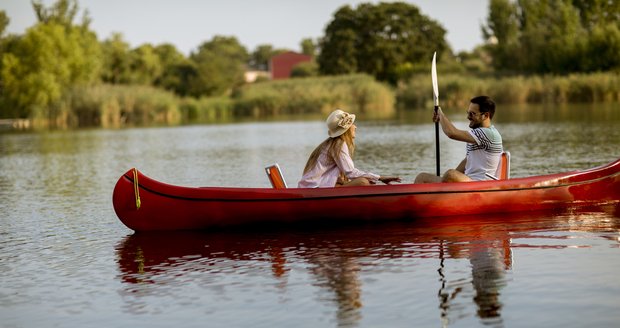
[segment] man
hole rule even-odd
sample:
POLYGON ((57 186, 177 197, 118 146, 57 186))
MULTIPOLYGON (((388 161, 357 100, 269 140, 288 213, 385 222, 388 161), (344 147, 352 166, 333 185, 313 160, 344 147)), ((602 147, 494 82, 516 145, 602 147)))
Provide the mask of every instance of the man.
POLYGON ((450 182, 460 182, 484 180, 489 180, 488 175, 494 176, 498 167, 503 149, 501 136, 492 124, 492 119, 495 112, 495 104, 488 96, 479 96, 471 99, 467 112, 467 116, 471 130, 460 130, 456 128, 439 108, 433 117, 433 122, 439 122, 443 131, 449 138, 467 143, 466 150, 467 150, 465 159, 458 165, 456 169, 450 169, 441 177, 428 173, 421 173, 415 178, 415 183, 450 182))

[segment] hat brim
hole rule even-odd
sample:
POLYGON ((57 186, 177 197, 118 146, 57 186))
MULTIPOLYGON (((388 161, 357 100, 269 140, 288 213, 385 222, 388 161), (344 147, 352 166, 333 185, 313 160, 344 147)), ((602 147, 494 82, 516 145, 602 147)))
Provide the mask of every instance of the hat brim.
POLYGON ((328 131, 328 133, 329 137, 334 138, 339 136, 345 133, 350 127, 348 128, 339 128, 338 130, 334 131, 328 131))
POLYGON ((356 118, 355 114, 349 114, 349 117, 351 117, 351 123, 346 126, 347 127, 342 127, 338 126, 337 129, 333 130, 329 130, 328 133, 329 137, 334 138, 339 136, 343 134, 348 130, 350 129, 350 128, 354 123, 356 118))

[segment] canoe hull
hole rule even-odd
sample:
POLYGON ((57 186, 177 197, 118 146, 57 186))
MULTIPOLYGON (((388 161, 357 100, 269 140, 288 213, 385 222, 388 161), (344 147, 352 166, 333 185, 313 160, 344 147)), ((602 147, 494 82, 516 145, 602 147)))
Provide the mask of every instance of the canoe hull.
POLYGON ((116 214, 127 227, 136 231, 169 230, 190 230, 263 223, 267 222, 288 223, 318 220, 340 222, 351 221, 413 220, 419 218, 546 210, 589 205, 618 204, 620 197, 620 159, 608 165, 587 170, 542 176, 496 181, 415 185, 405 184, 386 186, 311 189, 225 188, 201 188, 174 186, 154 180, 133 169, 121 176, 114 189, 113 202, 116 214), (140 200, 140 208, 136 204, 136 190, 140 200))

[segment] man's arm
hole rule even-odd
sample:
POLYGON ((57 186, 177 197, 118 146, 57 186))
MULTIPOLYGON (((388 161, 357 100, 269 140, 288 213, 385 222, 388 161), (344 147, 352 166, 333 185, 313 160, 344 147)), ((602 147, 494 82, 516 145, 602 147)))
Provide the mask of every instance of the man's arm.
POLYGON ((444 133, 451 139, 475 144, 476 140, 473 138, 469 132, 464 130, 460 130, 456 128, 442 111, 440 107, 434 117, 434 121, 437 122, 437 120, 440 124, 444 133))

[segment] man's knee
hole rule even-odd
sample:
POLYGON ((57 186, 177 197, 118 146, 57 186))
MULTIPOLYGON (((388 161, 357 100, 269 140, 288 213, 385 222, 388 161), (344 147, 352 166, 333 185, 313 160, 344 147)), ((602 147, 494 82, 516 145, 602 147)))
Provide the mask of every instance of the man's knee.
POLYGON ((442 182, 462 182, 471 180, 466 175, 459 171, 454 169, 448 169, 450 170, 446 171, 442 178, 442 182))
POLYGON ((438 176, 428 173, 421 173, 417 175, 414 181, 414 183, 429 183, 440 182, 440 178, 438 176))

